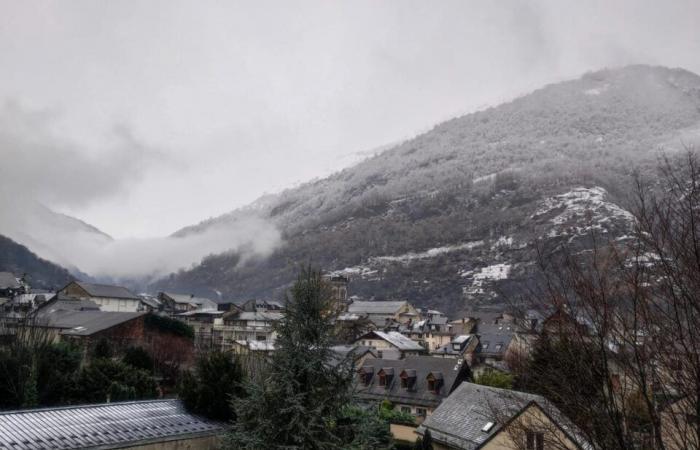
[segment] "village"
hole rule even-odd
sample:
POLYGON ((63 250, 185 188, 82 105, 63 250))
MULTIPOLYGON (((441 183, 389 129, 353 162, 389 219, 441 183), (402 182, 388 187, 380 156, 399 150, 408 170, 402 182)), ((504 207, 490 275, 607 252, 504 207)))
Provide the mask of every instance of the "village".
MULTIPOLYGON (((428 438, 435 449, 509 449, 542 450, 548 448, 591 449, 585 438, 562 412, 543 396, 511 390, 518 375, 540 335, 561 336, 591 326, 563 310, 528 310, 476 311, 462 317, 449 317, 437 310, 419 308, 406 301, 365 301, 352 296, 352 281, 345 276, 324 276, 331 300, 331 318, 335 332, 332 349, 339 359, 351 360, 355 374, 354 395, 365 406, 386 408, 396 412, 389 427, 398 448, 412 448, 428 438)), ((105 341, 114 349, 143 348, 155 362, 187 371, 197 356, 211 352, 266 359, 276 350, 277 325, 285 316, 285 302, 260 299, 221 302, 182 293, 159 292, 155 295, 137 294, 122 286, 73 281, 54 292, 32 289, 24 278, 5 272, 0 273, 0 339, 5 347, 40 332, 48 342, 73 344, 82 349, 83 365, 105 341)), ((0 449, 64 448, 58 442, 79 447, 165 449, 216 448, 219 437, 226 432, 227 424, 188 412, 179 401, 177 391, 167 388, 167 380, 162 380, 153 399, 121 402, 108 397, 91 405, 69 405, 0 412, 0 449), (55 421, 56 427, 44 426, 55 421)), ((623 397, 634 379, 621 369, 608 382, 623 397)), ((676 424, 679 404, 670 403, 665 414, 676 424)), ((670 438, 666 448, 681 450, 670 438)))

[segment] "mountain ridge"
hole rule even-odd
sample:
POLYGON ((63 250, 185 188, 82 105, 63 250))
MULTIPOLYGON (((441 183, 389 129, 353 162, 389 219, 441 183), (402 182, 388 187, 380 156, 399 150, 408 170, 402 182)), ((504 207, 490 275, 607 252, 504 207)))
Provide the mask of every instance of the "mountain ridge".
MULTIPOLYGON (((612 236, 626 233, 624 201, 635 173, 653 174, 660 151, 676 151, 681 137, 700 129, 700 76, 685 70, 646 66, 630 66, 587 73, 578 79, 551 84, 509 102, 436 124, 431 130, 335 174, 254 202, 255 213, 273 222, 282 232, 285 243, 269 258, 242 261, 236 253, 208 257, 199 265, 155 283, 152 288, 178 289, 210 296, 219 291, 225 297, 282 296, 300 263, 312 262, 331 272, 366 266, 379 275, 366 277, 356 273, 350 291, 363 298, 406 298, 421 306, 438 307, 453 313, 482 303, 499 302, 518 290, 512 284, 532 278, 524 264, 532 261, 534 239, 564 239, 556 227, 575 229, 583 218, 572 215, 562 223, 553 223, 533 215, 546 200, 569 194, 586 198, 573 201, 596 208, 605 203, 597 228, 612 236), (429 258, 390 259, 483 240, 483 247, 440 252, 429 258), (496 271, 501 263, 509 266, 507 273, 496 271), (501 278, 490 281, 489 274, 501 278)), ((189 233, 245 216, 249 211, 244 208, 179 231, 189 233)), ((585 235, 572 238, 576 246, 587 247, 585 235)))

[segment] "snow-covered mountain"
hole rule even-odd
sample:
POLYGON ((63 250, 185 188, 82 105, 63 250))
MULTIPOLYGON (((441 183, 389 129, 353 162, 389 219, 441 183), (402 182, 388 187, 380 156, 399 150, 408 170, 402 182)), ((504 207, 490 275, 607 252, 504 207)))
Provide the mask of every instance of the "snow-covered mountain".
POLYGON ((578 79, 550 85, 514 101, 442 123, 427 132, 331 176, 260 200, 251 206, 180 231, 182 235, 239 220, 252 212, 273 222, 282 231, 284 243, 269 258, 242 258, 235 252, 209 257, 196 267, 169 277, 153 286, 209 294, 218 291, 225 297, 278 296, 293 279, 300 264, 309 263, 352 276, 351 293, 367 298, 407 298, 418 305, 436 307, 452 313, 473 306, 503 301, 503 296, 516 295, 520 285, 531 277, 534 263, 533 243, 538 239, 555 242, 563 240, 585 248, 590 230, 617 240, 629 233, 630 217, 624 202, 634 173, 653 173, 660 151, 673 152, 700 140, 700 77, 684 70, 644 66, 591 72, 578 79))

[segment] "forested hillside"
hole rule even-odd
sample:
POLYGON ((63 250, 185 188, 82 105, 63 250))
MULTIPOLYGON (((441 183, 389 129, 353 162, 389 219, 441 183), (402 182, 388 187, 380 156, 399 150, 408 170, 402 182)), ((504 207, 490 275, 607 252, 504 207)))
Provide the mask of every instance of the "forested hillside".
POLYGON ((72 276, 66 269, 40 258, 24 246, 15 242, 4 236, 0 235, 0 271, 5 271, 13 273, 18 276, 27 275, 27 280, 31 287, 45 289, 59 289, 72 280, 72 276))
POLYGON ((212 255, 193 269, 175 274, 151 287, 164 288, 227 298, 279 296, 293 278, 299 265, 310 262, 327 270, 346 273, 352 277, 351 293, 366 298, 406 298, 420 306, 432 306, 451 313, 504 300, 504 296, 516 296, 533 271, 535 241, 546 244, 564 241, 586 248, 588 232, 592 229, 612 239, 624 238, 630 224, 625 200, 635 173, 652 174, 660 152, 677 152, 684 144, 692 144, 700 135, 700 77, 684 70, 642 66, 588 73, 579 79, 548 86, 511 102, 442 123, 428 132, 325 179, 264 198, 248 207, 180 231, 177 235, 191 234, 254 212, 273 221, 283 233, 285 243, 267 260, 241 260, 237 254, 212 255))

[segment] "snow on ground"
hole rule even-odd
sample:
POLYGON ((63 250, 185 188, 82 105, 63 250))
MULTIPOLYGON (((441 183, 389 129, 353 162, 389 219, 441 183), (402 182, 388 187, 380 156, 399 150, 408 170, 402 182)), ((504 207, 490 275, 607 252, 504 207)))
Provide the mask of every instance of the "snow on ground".
POLYGON ((365 279, 374 279, 379 272, 371 267, 383 263, 409 263, 415 260, 433 258, 445 254, 465 250, 470 250, 484 244, 483 241, 473 241, 462 244, 432 248, 422 252, 411 252, 400 255, 392 256, 380 256, 370 257, 365 264, 349 267, 331 272, 331 275, 340 275, 365 279))
POLYGON ((510 264, 501 263, 484 267, 476 270, 468 271, 462 271, 459 276, 466 278, 471 277, 472 281, 471 285, 463 288, 464 294, 469 295, 484 294, 484 284, 488 282, 507 279, 511 271, 512 267, 510 264))
POLYGON ((564 234, 582 235, 593 230, 607 232, 605 225, 609 224, 612 219, 618 219, 623 222, 632 223, 634 219, 633 215, 629 212, 615 204, 606 200, 608 194, 604 188, 598 186, 590 188, 579 187, 568 192, 545 199, 540 207, 530 218, 535 219, 545 215, 556 214, 548 221, 559 228, 566 228, 566 231, 554 229, 549 232, 548 237, 554 237, 564 234))
POLYGON ((508 248, 512 246, 513 246, 514 240, 515 239, 511 236, 500 236, 492 246, 492 250, 505 247, 508 248))
POLYGON ((473 183, 478 183, 484 181, 493 181, 496 177, 498 173, 496 172, 494 173, 493 173, 478 177, 473 179, 473 183))
POLYGON ((447 246, 434 248, 421 252, 411 252, 395 256, 384 256, 370 257, 369 262, 410 262, 411 260, 433 258, 445 254, 463 250, 469 250, 483 245, 483 241, 473 241, 467 243, 451 246, 447 246))
POLYGON ((584 94, 590 96, 597 96, 604 92, 609 88, 609 83, 608 85, 607 83, 602 86, 597 88, 593 88, 586 90, 583 91, 584 94))

